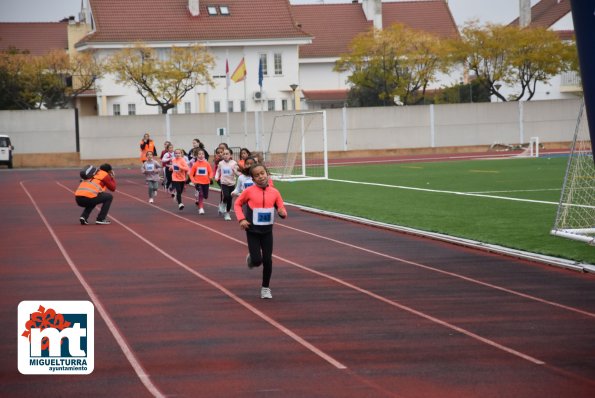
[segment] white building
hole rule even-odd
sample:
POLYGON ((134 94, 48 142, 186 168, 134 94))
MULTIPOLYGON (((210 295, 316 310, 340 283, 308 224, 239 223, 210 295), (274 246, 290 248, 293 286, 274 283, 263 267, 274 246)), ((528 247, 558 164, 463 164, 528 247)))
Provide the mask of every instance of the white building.
MULTIPOLYGON (((454 37, 459 34, 445 0, 432 0, 383 3, 379 0, 364 0, 343 4, 291 5, 288 0, 121 0, 117 2, 96 0, 89 0, 89 8, 85 7, 82 14, 91 31, 76 44, 77 51, 96 51, 99 57, 106 57, 118 50, 141 41, 150 47, 164 50, 173 46, 185 46, 195 43, 205 45, 217 61, 211 74, 215 79, 216 87, 200 86, 185 97, 174 113, 224 112, 228 109, 233 112, 264 110, 278 110, 343 106, 347 93, 347 75, 332 71, 334 64, 356 35, 375 27, 380 28, 397 22, 444 37, 454 37), (225 64, 227 59, 231 74, 243 57, 247 70, 247 80, 231 84, 227 98, 225 64), (263 66, 263 86, 261 94, 258 80, 259 61, 263 66)), ((152 114, 160 112, 160 107, 148 106, 133 88, 116 84, 109 75, 97 80, 96 97, 97 114, 103 115, 152 114)))

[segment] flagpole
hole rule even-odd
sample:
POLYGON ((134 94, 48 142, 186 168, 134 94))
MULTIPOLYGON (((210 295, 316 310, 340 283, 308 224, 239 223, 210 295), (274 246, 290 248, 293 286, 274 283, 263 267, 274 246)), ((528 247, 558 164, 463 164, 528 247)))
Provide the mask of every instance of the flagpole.
POLYGON ((228 144, 231 144, 230 137, 230 125, 229 104, 229 89, 230 83, 229 66, 228 64, 229 52, 230 51, 226 50, 226 105, 225 103, 226 109, 226 131, 228 144))
MULTIPOLYGON (((243 114, 244 120, 244 147, 248 147, 247 140, 248 135, 247 122, 247 71, 244 76, 244 116, 243 114)), ((244 69, 245 67, 245 53, 243 53, 242 63, 243 61, 244 63, 244 69)))

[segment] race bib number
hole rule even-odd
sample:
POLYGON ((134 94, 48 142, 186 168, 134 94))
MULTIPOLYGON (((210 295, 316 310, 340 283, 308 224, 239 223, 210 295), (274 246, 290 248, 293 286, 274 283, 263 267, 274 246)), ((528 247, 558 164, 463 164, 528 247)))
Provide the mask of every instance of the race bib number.
POLYGON ((155 167, 154 164, 146 164, 145 169, 150 172, 154 171, 155 167))
POLYGON ((207 173, 207 169, 204 167, 198 167, 196 171, 196 175, 200 176, 208 174, 207 173))
POLYGON ((253 211, 253 225, 272 225, 274 222, 274 208, 254 208, 253 211))
POLYGON ((232 169, 230 168, 222 168, 222 174, 226 176, 228 176, 232 175, 232 169))

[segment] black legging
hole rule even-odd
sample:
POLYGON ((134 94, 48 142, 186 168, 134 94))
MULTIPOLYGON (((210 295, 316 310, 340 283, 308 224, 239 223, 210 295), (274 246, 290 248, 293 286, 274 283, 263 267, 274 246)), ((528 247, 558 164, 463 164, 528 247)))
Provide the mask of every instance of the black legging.
POLYGON ((164 178, 165 186, 166 190, 170 191, 173 187, 172 186, 172 174, 173 172, 168 168, 170 167, 166 166, 164 168, 164 178))
POLYGON ((221 191, 223 196, 222 200, 226 203, 226 211, 229 213, 231 211, 232 203, 232 197, 231 193, 232 193, 235 187, 223 184, 221 186, 221 191))
POLYGON ((172 185, 175 190, 176 194, 176 200, 178 204, 182 203, 182 193, 184 189, 185 181, 172 181, 172 185))
POLYGON ((92 211, 98 204, 102 204, 101 209, 97 217, 97 220, 102 220, 106 219, 109 210, 113 199, 113 195, 108 192, 103 192, 94 198, 90 198, 82 196, 76 196, 76 202, 80 207, 84 207, 84 211, 80 216, 87 220, 92 211))
POLYGON ((269 285, 272 273, 272 263, 273 241, 273 235, 272 230, 270 232, 260 233, 247 231, 247 240, 251 263, 255 266, 263 265, 262 287, 269 287, 269 285))

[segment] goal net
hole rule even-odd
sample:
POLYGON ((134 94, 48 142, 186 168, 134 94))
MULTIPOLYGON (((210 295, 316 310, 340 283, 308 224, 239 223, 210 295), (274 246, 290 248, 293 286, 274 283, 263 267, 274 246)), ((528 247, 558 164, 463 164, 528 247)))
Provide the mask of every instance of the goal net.
POLYGON ((327 127, 325 110, 291 114, 287 114, 275 116, 272 125, 269 141, 264 153, 264 160, 273 178, 279 180, 294 181, 305 180, 328 179, 327 127))
POLYGON ((580 109, 574 136, 572 148, 568 162, 556 218, 551 234, 595 245, 595 167, 584 101, 580 109))

